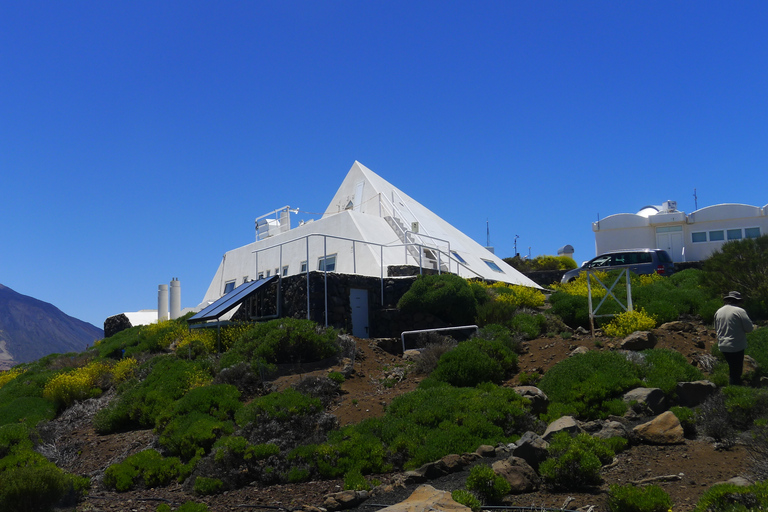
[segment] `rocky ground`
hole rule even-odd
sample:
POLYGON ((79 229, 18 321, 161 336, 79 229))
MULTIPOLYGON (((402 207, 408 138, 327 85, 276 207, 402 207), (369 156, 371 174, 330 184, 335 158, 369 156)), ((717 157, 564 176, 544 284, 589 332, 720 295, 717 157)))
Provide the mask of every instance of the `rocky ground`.
MULTIPOLYGON (((265 487, 254 486, 211 497, 200 497, 185 493, 179 485, 121 493, 110 492, 100 485, 100 476, 108 465, 151 445, 154 439, 151 430, 102 436, 94 432, 89 421, 90 413, 86 410, 73 410, 58 420, 56 441, 47 446, 49 457, 56 459, 61 467, 78 474, 94 477, 92 490, 87 498, 76 506, 76 511, 154 511, 161 502, 176 506, 189 500, 207 503, 212 511, 229 511, 249 509, 294 509, 323 506, 326 495, 342 491, 343 481, 337 480, 265 487)), ((691 511, 703 493, 712 485, 746 473, 748 461, 745 447, 739 444, 727 450, 717 450, 711 440, 697 439, 676 445, 664 446, 636 445, 618 455, 614 463, 603 469, 604 485, 586 492, 552 493, 544 490, 514 497, 509 505, 523 507, 581 509, 597 512, 606 511, 606 492, 609 485, 651 480, 664 488, 672 497, 675 512, 691 511)), ((354 374, 342 385, 343 393, 330 408, 342 425, 357 422, 368 417, 382 415, 387 404, 398 395, 413 390, 422 377, 407 373, 403 377, 398 369, 404 366, 402 358, 382 350, 376 340, 357 340, 358 349, 354 364, 354 374)), ((611 339, 577 334, 565 339, 558 337, 537 339, 526 343, 526 352, 519 359, 520 371, 543 373, 578 347, 594 350, 608 350, 615 348, 611 339)), ((714 341, 713 331, 699 324, 687 332, 656 329, 657 347, 675 349, 690 360, 709 351, 714 341)), ((403 501, 418 484, 402 485, 402 474, 376 475, 384 485, 357 510, 376 510, 378 505, 387 505, 403 501)), ((428 482, 436 488, 448 491, 464 487, 468 469, 428 482)), ((297 374, 280 378, 275 384, 281 390, 311 374, 297 374)), ((316 370, 310 375, 326 375, 329 369, 316 370)), ((518 384, 516 377, 504 385, 513 386, 518 384)))

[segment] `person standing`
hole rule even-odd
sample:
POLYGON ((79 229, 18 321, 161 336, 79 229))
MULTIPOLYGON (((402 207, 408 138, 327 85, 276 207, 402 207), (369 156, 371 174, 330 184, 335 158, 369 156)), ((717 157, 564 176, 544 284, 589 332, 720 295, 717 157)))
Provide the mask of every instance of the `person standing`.
POLYGON ((732 291, 723 297, 724 304, 715 314, 714 319, 719 348, 729 366, 729 385, 740 385, 745 351, 747 344, 746 334, 753 330, 754 326, 745 310, 740 307, 742 300, 741 294, 736 291, 732 291))

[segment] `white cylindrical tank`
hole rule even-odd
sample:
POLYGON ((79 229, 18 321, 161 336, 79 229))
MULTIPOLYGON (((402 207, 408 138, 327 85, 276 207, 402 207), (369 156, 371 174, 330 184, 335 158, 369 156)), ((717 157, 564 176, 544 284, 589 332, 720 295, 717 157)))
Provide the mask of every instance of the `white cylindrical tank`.
POLYGON ((168 285, 162 284, 158 286, 158 321, 168 320, 168 285))
POLYGON ((170 319, 178 319, 181 315, 181 295, 180 282, 177 278, 173 278, 170 284, 170 319))

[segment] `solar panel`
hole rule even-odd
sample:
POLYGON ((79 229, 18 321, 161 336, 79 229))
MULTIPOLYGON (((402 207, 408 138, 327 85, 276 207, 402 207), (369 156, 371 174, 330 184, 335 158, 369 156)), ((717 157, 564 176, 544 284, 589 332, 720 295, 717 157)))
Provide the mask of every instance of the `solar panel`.
POLYGON ((270 277, 248 282, 241 285, 219 299, 196 314, 187 321, 191 323, 200 322, 217 319, 241 303, 262 286, 276 279, 279 276, 270 276, 270 277))

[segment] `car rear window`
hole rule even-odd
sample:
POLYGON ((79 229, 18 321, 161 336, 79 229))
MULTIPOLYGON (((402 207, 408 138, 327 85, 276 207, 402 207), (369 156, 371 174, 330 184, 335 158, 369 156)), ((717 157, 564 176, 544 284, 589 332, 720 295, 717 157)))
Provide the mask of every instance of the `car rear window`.
POLYGON ((670 263, 672 262, 671 258, 666 251, 658 251, 657 254, 659 261, 663 263, 670 263))

